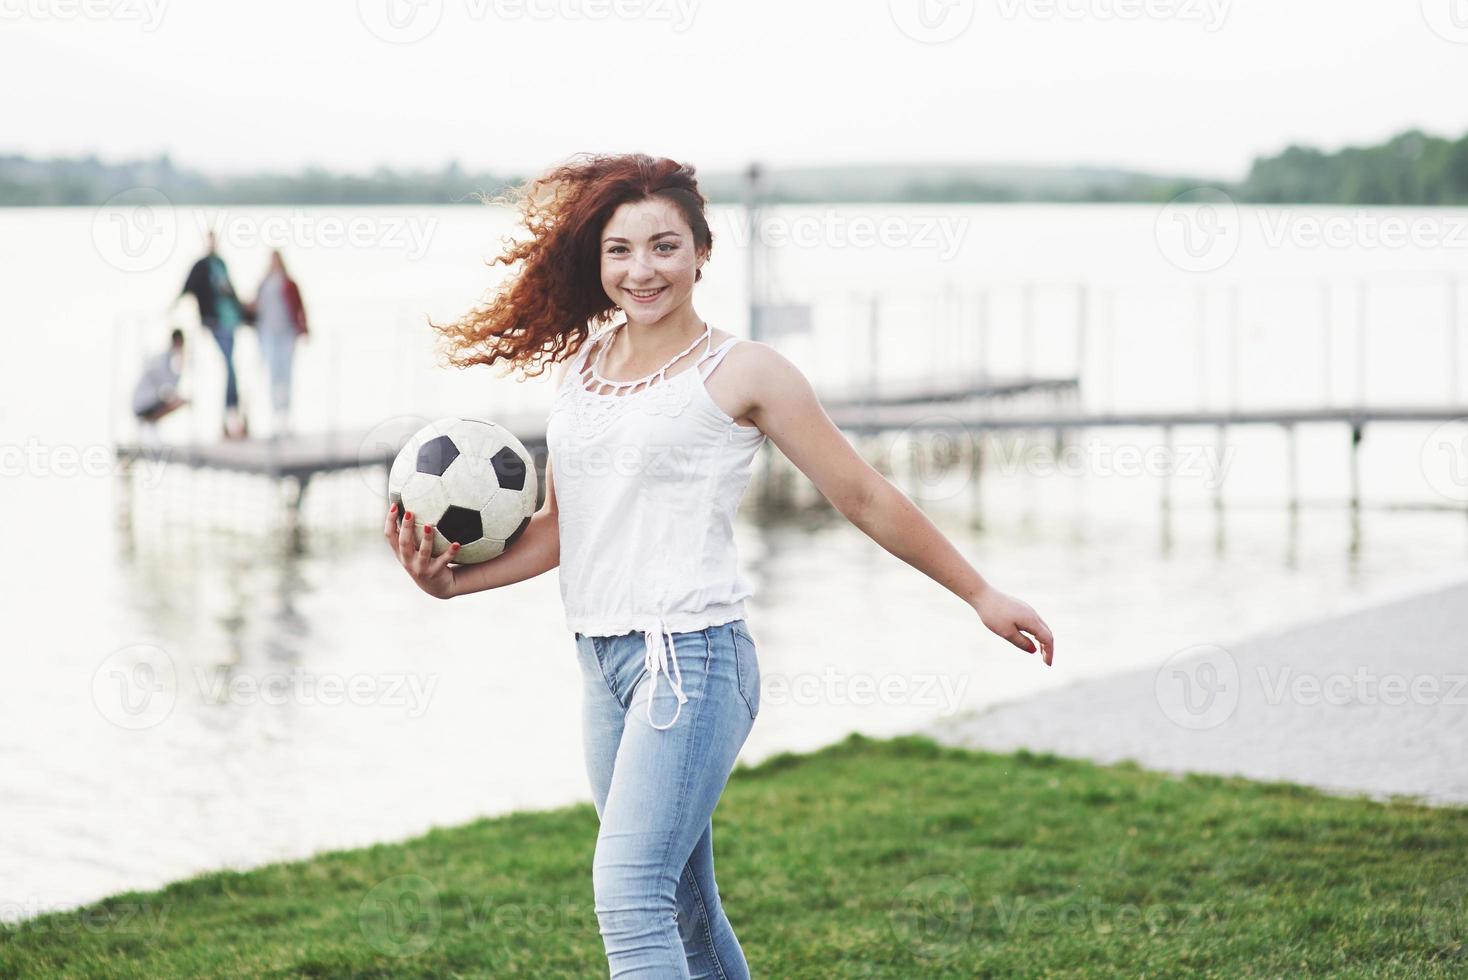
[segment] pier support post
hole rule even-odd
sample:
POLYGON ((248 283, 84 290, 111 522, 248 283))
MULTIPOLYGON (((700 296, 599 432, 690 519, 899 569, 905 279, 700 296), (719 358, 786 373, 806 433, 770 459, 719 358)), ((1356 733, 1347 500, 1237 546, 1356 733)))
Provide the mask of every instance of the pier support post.
POLYGON ((1160 505, 1161 517, 1161 547, 1164 554, 1170 552, 1172 544, 1172 520, 1171 475, 1173 463, 1173 427, 1166 423, 1163 427, 1163 467, 1160 505))
MULTIPOLYGON (((1221 469, 1214 487, 1213 507, 1215 518, 1215 553, 1222 554, 1225 549, 1225 523, 1222 470, 1221 469)), ((1227 424, 1219 424, 1216 428, 1216 442, 1217 458, 1221 461, 1226 458, 1227 442, 1227 424)))
POLYGON ((984 530, 982 491, 983 446, 984 430, 979 430, 969 438, 970 496, 970 510, 969 527, 976 532, 984 530))
POLYGON ((1287 439, 1287 455, 1288 509, 1292 515, 1297 514, 1300 508, 1297 432, 1296 427, 1293 423, 1288 423, 1284 426, 1287 439))
POLYGON ((1350 464, 1350 508, 1354 520, 1359 515, 1361 500, 1360 496, 1359 447, 1364 434, 1364 423, 1360 421, 1352 422, 1351 437, 1350 464))

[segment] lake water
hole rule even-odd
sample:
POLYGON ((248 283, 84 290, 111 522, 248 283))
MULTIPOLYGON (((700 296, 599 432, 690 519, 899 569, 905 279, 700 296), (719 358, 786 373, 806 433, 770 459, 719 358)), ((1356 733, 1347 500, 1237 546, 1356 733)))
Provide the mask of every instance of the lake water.
MULTIPOLYGON (((210 438, 217 431, 223 370, 187 304, 174 321, 164 314, 198 249, 200 214, 223 223, 221 252, 246 295, 265 268, 264 240, 280 233, 311 313, 314 337, 297 355, 298 427, 367 429, 393 417, 545 410, 545 378, 520 384, 493 371, 437 369, 424 317, 449 318, 475 302, 500 274, 484 265, 512 224, 502 210, 460 208, 249 208, 155 213, 164 236, 134 240, 136 214, 77 209, 0 211, 0 262, 9 354, 0 361, 0 436, 12 563, 2 575, 6 652, 0 683, 0 918, 12 919, 191 874, 397 838, 482 815, 589 799, 580 759, 578 680, 554 572, 506 590, 440 603, 417 592, 380 541, 381 473, 343 474, 310 490, 305 553, 285 549, 269 487, 237 478, 166 471, 136 490, 131 531, 119 530, 112 440, 132 437, 125 401, 142 355, 163 345, 171 322, 190 327, 188 386, 200 405, 165 421, 166 439, 210 438)), ((1303 508, 1293 525, 1286 510, 1285 437, 1272 430, 1230 430, 1221 529, 1206 466, 1174 475, 1171 538, 1163 542, 1157 475, 1126 471, 1116 454, 1155 446, 1157 432, 1116 430, 1077 437, 1079 467, 1052 473, 1038 463, 985 474, 982 534, 968 527, 971 488, 961 476, 896 478, 992 583, 1033 603, 1058 634, 1054 669, 992 637, 964 604, 837 518, 740 523, 738 549, 757 593, 748 608, 764 675, 763 707, 743 759, 818 747, 855 730, 880 736, 1094 675, 1159 663, 1178 651, 1468 573, 1462 427, 1396 424, 1368 428, 1360 464, 1366 509, 1354 530, 1345 509, 1349 437, 1339 426, 1302 427, 1298 446, 1303 508)), ((990 375, 1079 376, 1081 406, 1090 410, 1443 403, 1462 393, 1463 355, 1447 325, 1465 310, 1463 210, 1248 210, 1223 213, 1236 240, 1227 261, 1169 239, 1168 213, 1141 206, 808 207, 773 210, 770 258, 780 297, 813 303, 812 334, 777 341, 823 392, 864 383, 871 372, 873 293, 880 381, 990 375), (1382 224, 1407 227, 1417 243, 1381 243, 1382 224), (1311 227, 1346 235, 1344 245, 1312 241, 1311 227)), ((745 238, 737 211, 715 209, 716 244, 695 304, 710 323, 744 335, 745 238)), ((266 403, 257 350, 246 332, 237 355, 249 406, 266 403)), ((1178 429, 1174 446, 1195 461, 1216 448, 1214 431, 1178 429)))

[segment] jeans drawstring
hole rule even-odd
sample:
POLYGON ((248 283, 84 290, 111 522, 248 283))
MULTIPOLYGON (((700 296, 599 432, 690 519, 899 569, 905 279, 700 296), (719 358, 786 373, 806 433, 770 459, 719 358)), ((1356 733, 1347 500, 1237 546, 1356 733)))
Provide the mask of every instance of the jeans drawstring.
POLYGON ((645 665, 652 677, 652 689, 649 694, 647 709, 648 722, 655 729, 666 730, 675 723, 687 698, 682 688, 681 675, 677 662, 672 635, 667 629, 660 610, 656 630, 645 631, 645 665), (660 672, 667 675, 670 688, 675 694, 678 702, 672 719, 665 725, 657 725, 652 719, 652 707, 657 685, 657 679, 660 672))

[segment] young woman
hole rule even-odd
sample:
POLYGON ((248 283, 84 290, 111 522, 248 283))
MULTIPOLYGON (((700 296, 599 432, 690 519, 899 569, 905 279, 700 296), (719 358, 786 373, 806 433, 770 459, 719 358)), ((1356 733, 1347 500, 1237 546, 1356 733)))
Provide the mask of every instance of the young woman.
POLYGON ((280 249, 273 249, 266 275, 258 287, 255 300, 251 305, 269 377, 274 420, 274 433, 279 436, 289 435, 293 359, 296 342, 308 335, 306 316, 298 285, 288 273, 280 249))
POLYGON ((388 512, 383 533, 417 586, 444 599, 508 585, 559 567, 562 598, 582 670, 584 755, 600 825, 592 873, 595 908, 612 975, 749 977, 744 955, 721 905, 714 877, 711 815, 760 708, 757 644, 743 614, 751 589, 737 567, 732 526, 756 450, 769 437, 850 522, 969 604, 987 628, 1025 651, 1053 660, 1051 630, 1028 604, 992 588, 907 498, 861 458, 824 412, 804 374, 776 350, 711 327, 693 310, 693 292, 713 242, 692 166, 639 155, 586 156, 555 168, 514 193, 530 235, 494 261, 522 265, 487 304, 439 330, 447 340, 452 365, 570 363, 555 375, 555 402, 547 424, 546 500, 514 548, 495 561, 469 566, 452 565, 454 547, 434 559, 430 526, 415 545, 413 515, 388 512))

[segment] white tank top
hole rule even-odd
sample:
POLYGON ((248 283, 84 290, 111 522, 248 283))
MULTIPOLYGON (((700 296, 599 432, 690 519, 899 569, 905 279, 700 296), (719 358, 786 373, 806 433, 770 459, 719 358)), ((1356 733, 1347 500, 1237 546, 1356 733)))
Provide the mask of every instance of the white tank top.
POLYGON ((738 340, 734 337, 712 351, 710 328, 656 372, 634 381, 608 381, 597 370, 617 323, 583 345, 557 391, 545 434, 553 463, 560 538, 560 586, 568 629, 590 636, 613 636, 641 630, 647 634, 647 665, 656 686, 658 672, 667 671, 682 710, 681 677, 672 654, 671 633, 693 631, 741 619, 752 589, 738 570, 733 531, 735 513, 749 481, 753 459, 766 437, 757 427, 739 425, 714 402, 703 382, 738 340), (669 376, 669 368, 700 346, 704 351, 669 376))

